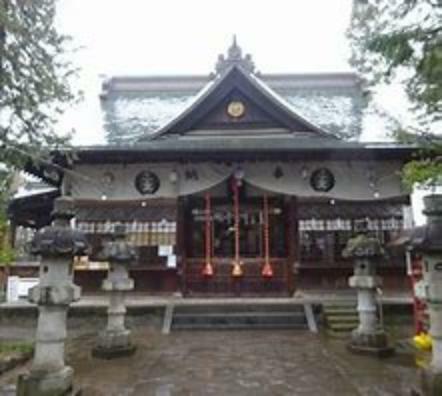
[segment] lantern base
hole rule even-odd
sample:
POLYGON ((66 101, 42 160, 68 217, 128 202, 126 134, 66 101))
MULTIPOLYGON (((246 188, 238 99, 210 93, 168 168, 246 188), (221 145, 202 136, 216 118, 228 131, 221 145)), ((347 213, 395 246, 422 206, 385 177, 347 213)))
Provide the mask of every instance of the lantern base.
POLYGON ((104 330, 99 336, 97 341, 97 345, 92 349, 92 356, 96 358, 106 359, 110 359, 128 356, 130 356, 134 354, 136 350, 136 346, 131 343, 130 336, 130 330, 114 331, 104 330))
POLYGON ((132 344, 122 347, 103 347, 97 346, 92 349, 92 356, 95 358, 108 360, 118 358, 132 356, 136 351, 136 346, 132 344))
POLYGON ((347 345, 347 349, 351 352, 356 354, 369 355, 380 357, 388 357, 394 354, 395 351, 393 347, 388 344, 388 340, 387 335, 384 331, 378 331, 371 333, 362 333, 357 330, 352 332, 351 341, 347 345))
POLYGON ((81 390, 73 388, 73 369, 67 366, 58 371, 57 372, 32 372, 25 374, 19 376, 17 386, 17 396, 76 396, 81 394, 81 390))

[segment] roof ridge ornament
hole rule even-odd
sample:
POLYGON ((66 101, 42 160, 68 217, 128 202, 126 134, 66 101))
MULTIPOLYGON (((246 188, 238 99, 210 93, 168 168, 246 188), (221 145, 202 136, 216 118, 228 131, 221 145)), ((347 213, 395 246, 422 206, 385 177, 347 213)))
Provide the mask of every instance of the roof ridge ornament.
POLYGON ((230 67, 235 66, 239 66, 245 71, 249 73, 254 73, 255 69, 255 65, 250 54, 245 54, 245 56, 242 55, 242 49, 237 43, 236 35, 233 35, 233 40, 231 45, 228 49, 226 58, 223 53, 219 55, 215 68, 216 74, 220 75, 225 73, 230 67))

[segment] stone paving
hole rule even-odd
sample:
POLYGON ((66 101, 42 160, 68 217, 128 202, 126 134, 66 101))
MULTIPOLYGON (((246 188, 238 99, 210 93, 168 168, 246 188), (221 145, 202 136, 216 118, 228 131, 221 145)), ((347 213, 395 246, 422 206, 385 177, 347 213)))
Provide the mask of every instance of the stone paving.
MULTIPOLYGON (((343 341, 329 339, 300 330, 270 331, 210 331, 174 332, 169 335, 161 335, 157 327, 150 324, 132 322, 134 340, 139 348, 133 357, 110 361, 98 360, 91 357, 91 350, 95 342, 96 328, 102 325, 91 319, 82 324, 76 323, 70 334, 67 361, 74 368, 76 384, 83 388, 83 396, 198 396, 219 395, 258 396, 271 395, 310 396, 314 395, 337 396, 376 396, 381 395, 402 396, 410 394, 410 389, 418 383, 418 372, 411 359, 407 362, 394 358, 379 360, 375 358, 351 355, 347 352, 343 341)), ((0 386, 13 381, 19 370, 0 379, 0 386)), ((0 336, 4 338, 7 333, 14 334, 13 326, 8 333, 3 325, 0 336)), ((29 325, 29 335, 34 330, 29 325)))

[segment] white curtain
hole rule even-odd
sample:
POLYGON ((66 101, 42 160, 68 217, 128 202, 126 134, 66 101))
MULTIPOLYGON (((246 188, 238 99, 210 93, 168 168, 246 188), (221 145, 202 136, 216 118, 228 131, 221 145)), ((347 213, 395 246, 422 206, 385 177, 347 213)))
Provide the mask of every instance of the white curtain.
POLYGON ((175 163, 119 165, 81 165, 74 168, 74 173, 65 177, 65 183, 69 183, 73 196, 82 199, 100 199, 104 196, 108 199, 132 199, 171 198, 198 193, 216 186, 230 177, 239 167, 245 181, 256 187, 272 192, 303 197, 321 197, 354 200, 367 200, 375 198, 388 198, 403 195, 399 172, 401 164, 397 161, 324 161, 287 163, 267 162, 245 163, 229 165, 206 162, 183 164, 175 163), (159 177, 160 185, 156 193, 143 195, 135 188, 135 178, 141 171, 151 171, 159 177), (313 172, 321 168, 326 168, 334 175, 335 184, 329 192, 316 191, 312 188, 310 179, 313 172), (109 173, 113 175, 114 182, 106 184, 104 176, 109 173))
POLYGON ((244 165, 244 179, 252 185, 273 192, 304 197, 322 197, 353 200, 366 200, 376 198, 389 198, 402 195, 404 192, 401 187, 401 182, 399 173, 400 163, 389 161, 372 163, 364 162, 341 162, 335 161, 333 162, 286 163, 282 164, 265 162, 244 165), (313 172, 321 168, 327 168, 333 174, 335 182, 334 187, 328 192, 315 191, 312 187, 310 179, 313 172))

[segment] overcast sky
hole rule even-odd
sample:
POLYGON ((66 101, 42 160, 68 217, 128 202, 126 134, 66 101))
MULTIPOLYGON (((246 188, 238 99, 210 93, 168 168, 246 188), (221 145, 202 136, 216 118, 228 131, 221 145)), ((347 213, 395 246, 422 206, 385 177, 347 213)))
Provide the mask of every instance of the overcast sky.
POLYGON ((123 75, 208 74, 213 70, 218 54, 227 50, 235 33, 244 52, 252 54, 258 70, 265 73, 292 72, 329 72, 350 70, 347 60, 349 56, 349 48, 345 33, 349 23, 352 0, 291 0, 253 1, 225 0, 221 1, 199 0, 167 0, 155 1, 133 0, 59 0, 58 13, 58 24, 61 30, 73 37, 75 45, 82 48, 73 56, 74 63, 81 68, 79 85, 85 93, 85 102, 68 112, 63 119, 61 128, 76 130, 74 144, 93 144, 103 142, 102 123, 98 97, 103 76, 123 75))
POLYGON ((345 35, 351 12, 351 0, 295 0, 249 1, 227 0, 220 1, 178 0, 145 1, 140 0, 60 0, 59 17, 61 27, 73 36, 78 43, 86 47, 79 59, 86 69, 93 68, 96 72, 108 74, 177 74, 208 73, 212 68, 218 54, 226 49, 235 33, 244 50, 253 54, 258 67, 266 72, 285 72, 347 70, 348 48, 345 35))

